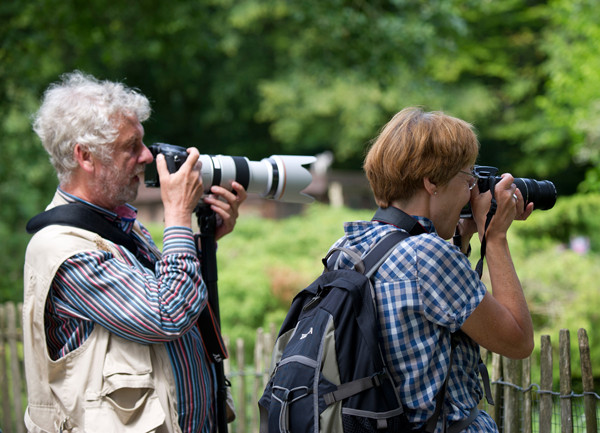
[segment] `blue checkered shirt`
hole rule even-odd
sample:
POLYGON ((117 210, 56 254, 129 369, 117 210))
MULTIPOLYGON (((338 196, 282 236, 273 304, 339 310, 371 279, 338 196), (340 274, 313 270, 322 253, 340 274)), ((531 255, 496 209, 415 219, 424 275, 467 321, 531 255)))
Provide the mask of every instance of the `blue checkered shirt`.
MULTIPOLYGON (((457 331, 482 300, 487 290, 463 253, 457 248, 438 236, 430 219, 415 217, 428 233, 407 238, 398 245, 374 276, 379 322, 380 344, 409 419, 416 426, 422 425, 434 412, 436 394, 443 384, 448 368, 451 345, 450 333, 457 331)), ((445 402, 449 422, 466 418, 482 397, 482 389, 478 377, 479 346, 469 338, 460 340, 455 352, 445 402)), ((345 236, 333 246, 343 245, 362 255, 387 233, 399 229, 391 225, 372 221, 358 221, 345 224, 345 236)), ((497 427, 489 415, 482 411, 464 432, 498 432, 497 427)), ((352 266, 348 255, 341 255, 338 266, 344 268, 352 266)), ((440 419, 437 431, 442 431, 440 419)))

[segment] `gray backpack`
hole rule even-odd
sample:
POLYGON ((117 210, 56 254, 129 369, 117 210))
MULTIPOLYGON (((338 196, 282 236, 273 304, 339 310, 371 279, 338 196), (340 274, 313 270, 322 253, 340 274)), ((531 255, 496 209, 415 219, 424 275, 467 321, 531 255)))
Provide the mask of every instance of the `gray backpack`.
POLYGON ((396 244, 409 236, 406 232, 396 231, 382 239, 363 259, 347 249, 332 250, 323 260, 325 267, 323 274, 295 297, 279 333, 273 354, 274 370, 259 403, 261 415, 261 432, 276 433, 329 432, 395 432, 411 430, 378 344, 378 324, 372 286, 370 279, 381 263, 386 260, 396 244), (339 253, 350 254, 355 264, 355 269, 331 269, 339 253))

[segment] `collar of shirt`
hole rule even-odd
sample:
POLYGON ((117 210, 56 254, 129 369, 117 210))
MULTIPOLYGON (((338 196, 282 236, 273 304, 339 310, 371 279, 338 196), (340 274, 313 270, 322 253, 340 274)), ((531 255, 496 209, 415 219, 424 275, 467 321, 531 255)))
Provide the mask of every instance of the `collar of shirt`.
POLYGON ((410 215, 421 224, 426 231, 427 233, 436 234, 438 234, 437 233, 434 226, 432 221, 429 219, 425 217, 414 215, 410 215))
POLYGON ((68 202, 79 202, 89 206, 112 222, 116 223, 122 228, 124 232, 129 233, 132 229, 137 216, 137 209, 127 203, 118 207, 115 212, 103 208, 64 191, 60 187, 56 189, 60 196, 68 202))
MULTIPOLYGON (((372 231, 373 229, 382 228, 386 226, 394 227, 385 223, 377 221, 353 221, 344 223, 344 230, 346 238, 354 244, 359 244, 363 242, 366 242, 373 236, 372 231)), ((437 235, 432 221, 425 217, 419 216, 413 216, 423 227, 427 233, 437 235)))

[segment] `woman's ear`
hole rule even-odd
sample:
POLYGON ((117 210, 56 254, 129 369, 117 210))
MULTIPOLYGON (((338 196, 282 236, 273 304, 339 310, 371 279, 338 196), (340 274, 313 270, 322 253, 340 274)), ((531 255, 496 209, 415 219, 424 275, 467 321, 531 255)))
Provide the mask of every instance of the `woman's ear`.
POLYGON ((428 177, 427 177, 423 179, 423 184, 426 191, 431 195, 436 195, 437 193, 437 188, 438 188, 436 184, 432 183, 428 177))

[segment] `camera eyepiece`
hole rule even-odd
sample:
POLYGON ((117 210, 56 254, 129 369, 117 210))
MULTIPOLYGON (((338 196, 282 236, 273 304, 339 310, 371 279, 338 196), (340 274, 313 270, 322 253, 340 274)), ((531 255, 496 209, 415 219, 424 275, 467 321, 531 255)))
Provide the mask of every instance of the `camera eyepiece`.
MULTIPOLYGON (((260 161, 252 161, 245 157, 201 154, 199 158, 202 164, 201 175, 205 193, 209 193, 211 185, 219 185, 229 189, 232 180, 238 182, 250 193, 257 193, 264 198, 293 203, 311 203, 314 198, 302 192, 312 181, 312 175, 305 166, 316 161, 315 156, 279 155, 273 155, 260 161)), ((163 143, 156 143, 148 147, 155 158, 160 153, 164 154, 169 172, 173 173, 178 170, 187 158, 187 152, 185 148, 179 146, 163 143)), ((155 161, 146 166, 145 181, 146 186, 153 187, 160 187, 155 161)))

